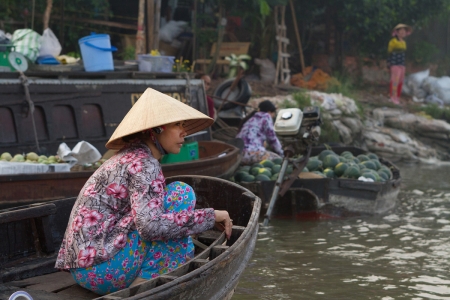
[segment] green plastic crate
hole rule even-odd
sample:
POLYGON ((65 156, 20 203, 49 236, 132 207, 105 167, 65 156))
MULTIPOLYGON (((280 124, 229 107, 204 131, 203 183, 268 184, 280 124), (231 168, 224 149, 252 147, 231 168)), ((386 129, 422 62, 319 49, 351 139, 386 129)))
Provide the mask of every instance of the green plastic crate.
POLYGON ((176 154, 167 154, 163 156, 161 164, 166 164, 182 162, 197 160, 199 159, 199 151, 198 142, 194 141, 196 142, 184 143, 180 151, 180 153, 176 154))

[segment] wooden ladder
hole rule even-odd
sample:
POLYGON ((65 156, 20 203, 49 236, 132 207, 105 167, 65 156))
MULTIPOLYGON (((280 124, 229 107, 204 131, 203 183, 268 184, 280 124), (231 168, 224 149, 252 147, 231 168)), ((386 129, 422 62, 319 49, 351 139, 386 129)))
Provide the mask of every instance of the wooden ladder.
POLYGON ((275 16, 276 34, 276 38, 278 46, 278 57, 276 69, 275 85, 280 82, 284 84, 289 84, 290 80, 290 71, 289 64, 288 60, 290 56, 287 52, 287 45, 289 44, 289 40, 286 36, 286 32, 285 15, 286 6, 275 6, 275 11, 274 9, 275 16))

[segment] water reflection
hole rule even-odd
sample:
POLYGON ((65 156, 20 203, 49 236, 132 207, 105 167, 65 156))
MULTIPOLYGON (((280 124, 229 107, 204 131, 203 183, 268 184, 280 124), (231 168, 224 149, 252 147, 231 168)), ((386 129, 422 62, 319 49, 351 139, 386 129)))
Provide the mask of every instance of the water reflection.
POLYGON ((401 166, 403 184, 396 209, 386 215, 340 220, 313 221, 273 220, 268 228, 261 229, 254 254, 250 264, 241 279, 232 300, 251 299, 444 299, 450 299, 450 277, 448 273, 450 265, 450 183, 447 179, 450 174, 450 166, 414 166, 401 166))

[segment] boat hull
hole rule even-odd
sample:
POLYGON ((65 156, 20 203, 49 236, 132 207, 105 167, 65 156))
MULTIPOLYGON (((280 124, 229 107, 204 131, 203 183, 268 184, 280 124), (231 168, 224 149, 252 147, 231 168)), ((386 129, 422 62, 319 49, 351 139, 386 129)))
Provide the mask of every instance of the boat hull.
MULTIPOLYGON (((94 171, 78 171, 74 172, 31 174, 9 175, 0 175, 0 208, 4 208, 29 204, 42 201, 47 201, 64 198, 77 197, 88 178, 92 175, 94 171)), ((232 145, 217 141, 199 141, 199 160, 187 162, 168 164, 162 164, 163 174, 167 177, 182 175, 198 175, 222 178, 226 179, 230 177, 239 166, 241 159, 240 150, 236 147, 232 145)))

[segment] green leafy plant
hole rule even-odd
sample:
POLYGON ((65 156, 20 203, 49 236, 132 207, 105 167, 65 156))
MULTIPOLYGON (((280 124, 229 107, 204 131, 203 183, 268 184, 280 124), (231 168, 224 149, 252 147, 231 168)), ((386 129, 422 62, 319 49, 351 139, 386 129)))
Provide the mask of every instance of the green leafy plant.
POLYGON ((425 41, 418 41, 413 47, 412 51, 411 56, 414 62, 419 63, 426 64, 437 61, 436 60, 436 56, 439 52, 439 48, 433 44, 430 43, 425 41))
POLYGON ((173 71, 176 72, 191 72, 192 68, 192 65, 191 65, 189 60, 183 60, 182 56, 180 59, 176 59, 173 67, 173 71))
POLYGON ((131 46, 127 46, 119 55, 123 60, 131 60, 135 59, 135 47, 131 46))
POLYGON ((251 58, 249 55, 245 54, 238 55, 232 54, 231 55, 224 58, 229 61, 230 61, 230 70, 228 74, 228 78, 230 78, 235 77, 239 68, 243 68, 241 69, 246 70, 248 69, 248 65, 246 61, 244 60, 250 60, 251 58))

